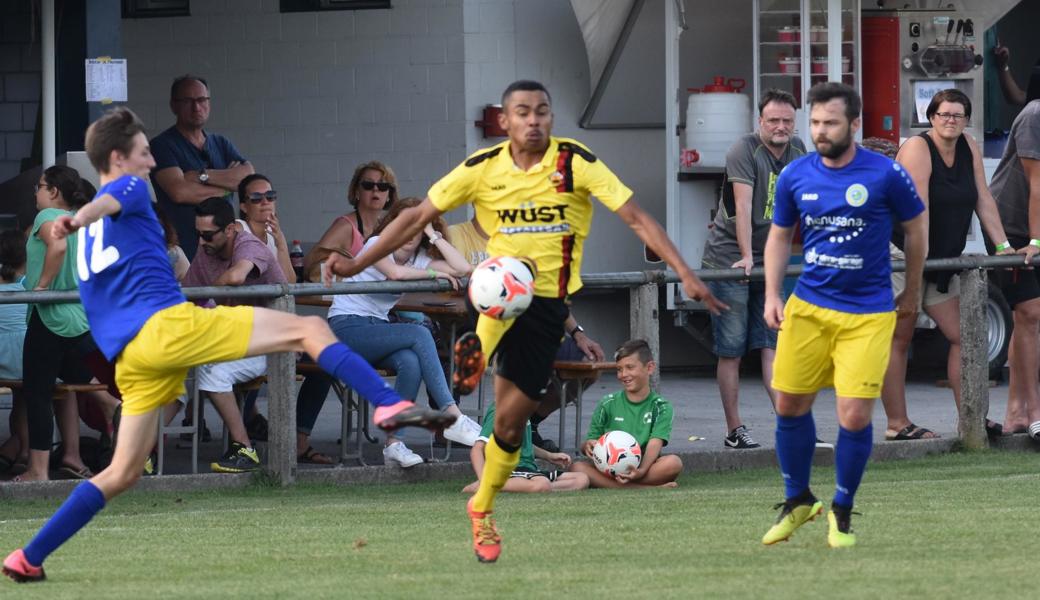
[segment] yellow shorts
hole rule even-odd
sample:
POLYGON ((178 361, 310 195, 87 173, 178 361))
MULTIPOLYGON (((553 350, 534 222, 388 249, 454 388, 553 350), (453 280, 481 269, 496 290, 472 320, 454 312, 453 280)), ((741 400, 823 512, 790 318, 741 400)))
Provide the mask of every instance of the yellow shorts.
POLYGON ((856 398, 875 398, 880 397, 884 376, 888 366, 892 336, 896 320, 895 312, 860 314, 842 312, 817 306, 792 295, 786 303, 783 322, 777 344, 772 385, 777 390, 792 394, 810 394, 833 385, 838 396, 856 398))
POLYGON ((189 301, 161 310, 153 315, 117 357, 115 372, 116 382, 123 397, 122 415, 141 415, 173 401, 185 392, 184 381, 190 368, 197 365, 239 359, 245 355, 250 340, 254 316, 253 306, 219 307, 204 310, 189 301))

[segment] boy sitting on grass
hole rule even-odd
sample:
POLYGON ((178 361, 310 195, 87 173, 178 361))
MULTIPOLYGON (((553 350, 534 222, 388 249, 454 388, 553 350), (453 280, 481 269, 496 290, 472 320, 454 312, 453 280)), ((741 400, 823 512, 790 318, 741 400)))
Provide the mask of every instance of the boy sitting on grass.
POLYGON ((661 455, 661 450, 668 442, 672 428, 673 410, 670 404, 650 388, 649 380, 656 367, 650 348, 645 340, 630 340, 621 345, 615 353, 617 376, 624 389, 606 396, 596 405, 582 450, 589 459, 593 456, 593 448, 599 438, 608 431, 621 430, 631 434, 638 442, 642 451, 640 467, 614 477, 604 474, 589 462, 575 462, 571 471, 587 474, 592 487, 609 488, 660 487, 677 487, 676 479, 682 470, 682 460, 676 455, 661 455))
MULTIPOLYGON (((532 444, 532 425, 528 422, 525 427, 520 448, 520 456, 519 463, 502 488, 502 492, 522 492, 526 493, 581 490, 589 487, 589 479, 584 473, 553 470, 539 470, 534 458, 545 460, 565 469, 571 464, 571 458, 568 454, 560 452, 549 452, 532 444)), ((479 479, 463 488, 464 493, 475 493, 478 489, 485 462, 484 449, 492 433, 495 419, 495 405, 492 401, 487 408, 480 434, 470 451, 471 463, 479 479)))

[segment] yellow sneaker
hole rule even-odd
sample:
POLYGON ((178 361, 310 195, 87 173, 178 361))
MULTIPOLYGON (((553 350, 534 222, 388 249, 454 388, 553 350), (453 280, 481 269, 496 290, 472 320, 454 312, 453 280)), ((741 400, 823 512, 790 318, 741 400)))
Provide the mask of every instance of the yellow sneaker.
POLYGON ((856 537, 851 528, 851 511, 832 505, 831 509, 828 513, 828 522, 829 526, 828 537, 828 545, 832 548, 847 548, 856 545, 856 537))
POLYGON ((808 522, 813 520, 822 513, 822 502, 810 495, 808 500, 797 502, 787 501, 777 504, 774 509, 783 507, 776 523, 772 526, 762 538, 762 544, 769 545, 788 540, 799 527, 808 522))

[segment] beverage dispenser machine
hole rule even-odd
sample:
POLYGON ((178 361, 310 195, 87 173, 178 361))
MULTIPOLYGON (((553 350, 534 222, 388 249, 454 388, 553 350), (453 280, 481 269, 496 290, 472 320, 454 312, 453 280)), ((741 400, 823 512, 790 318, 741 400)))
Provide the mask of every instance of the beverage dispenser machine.
POLYGON ((982 24, 984 18, 959 10, 934 10, 865 11, 862 23, 864 108, 863 113, 863 137, 882 137, 897 143, 932 127, 925 116, 925 111, 933 95, 942 89, 956 88, 965 93, 972 102, 973 116, 966 130, 977 139, 982 140, 983 69, 982 24))

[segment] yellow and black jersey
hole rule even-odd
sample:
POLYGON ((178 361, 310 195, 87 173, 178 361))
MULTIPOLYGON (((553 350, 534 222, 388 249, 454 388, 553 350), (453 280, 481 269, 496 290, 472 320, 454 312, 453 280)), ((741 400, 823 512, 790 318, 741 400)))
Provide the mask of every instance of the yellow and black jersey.
POLYGON ((580 271, 583 243, 590 229, 594 209, 589 196, 594 196, 612 211, 617 211, 632 195, 632 191, 624 185, 610 169, 584 146, 572 139, 551 137, 549 147, 540 163, 525 172, 516 166, 509 150, 509 141, 478 151, 430 188, 428 195, 435 207, 446 212, 466 203, 473 203, 480 226, 490 234, 487 250, 489 255, 525 257, 534 261, 538 269, 535 284, 535 295, 557 298, 576 292, 581 286, 580 271))

